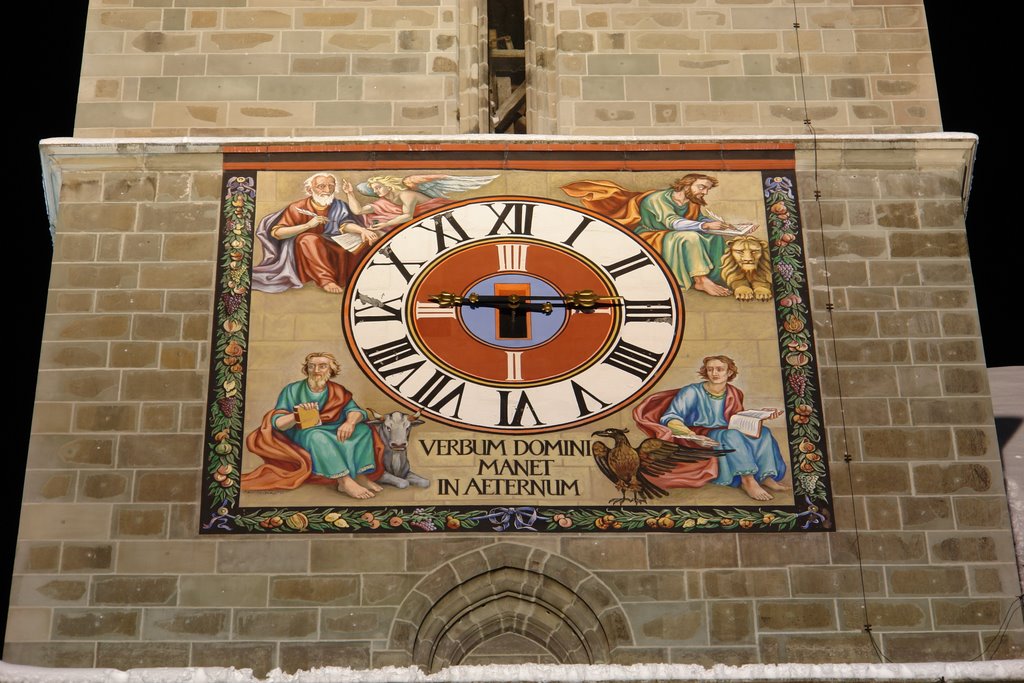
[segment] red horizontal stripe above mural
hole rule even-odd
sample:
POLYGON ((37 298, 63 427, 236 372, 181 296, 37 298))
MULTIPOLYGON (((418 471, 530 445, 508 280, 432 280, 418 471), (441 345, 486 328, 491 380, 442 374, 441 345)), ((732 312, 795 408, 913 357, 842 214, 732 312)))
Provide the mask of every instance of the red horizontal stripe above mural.
MULTIPOLYGON (((619 160, 615 161, 531 160, 496 160, 490 161, 474 160, 474 167, 480 169, 562 170, 625 171, 656 170, 748 170, 773 169, 784 170, 796 168, 794 160, 767 160, 763 159, 749 160, 732 159, 694 160, 619 160)), ((348 162, 302 161, 287 161, 273 162, 256 160, 225 162, 223 167, 227 170, 321 170, 328 167, 334 169, 406 169, 412 167, 424 169, 452 169, 452 161, 420 160, 405 159, 392 161, 362 160, 348 162)))
POLYGON ((659 143, 643 144, 558 143, 516 144, 490 143, 375 143, 362 145, 354 144, 297 146, 293 145, 252 145, 224 146, 223 153, 280 153, 284 152, 299 153, 322 152, 379 152, 479 151, 517 152, 522 151, 558 151, 562 152, 583 151, 629 152, 646 151, 785 150, 795 150, 795 144, 778 142, 745 142, 741 143, 659 143))

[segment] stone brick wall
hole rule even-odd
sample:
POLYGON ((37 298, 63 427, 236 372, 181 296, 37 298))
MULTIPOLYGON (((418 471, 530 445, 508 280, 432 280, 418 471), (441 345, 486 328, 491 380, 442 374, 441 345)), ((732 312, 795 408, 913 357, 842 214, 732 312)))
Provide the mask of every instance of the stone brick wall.
MULTIPOLYGON (((811 199, 814 182, 810 172, 798 175, 807 230, 823 226, 823 239, 808 237, 817 340, 825 358, 821 369, 841 530, 829 539, 829 568, 789 569, 793 594, 835 596, 835 615, 820 614, 827 625, 834 615, 841 630, 871 623, 890 657, 898 661, 971 658, 977 656, 977 634, 987 646, 993 626, 1021 585, 1013 553, 998 446, 994 430, 960 199, 968 179, 963 146, 938 142, 924 145, 865 142, 826 144, 820 154, 821 220, 811 199), (865 567, 869 599, 867 616, 861 611, 855 567, 859 555, 865 567), (826 266, 833 286, 834 330, 828 325, 824 284, 826 266), (835 370, 838 364, 844 401, 839 405, 835 370), (861 532, 859 546, 851 527, 855 513, 861 532), (848 471, 841 460, 844 451, 852 456, 848 471), (848 428, 845 440, 840 426, 844 415, 848 428)), ((1019 652, 1023 643, 1018 629, 1011 648, 1019 652)), ((812 161, 805 154, 800 156, 805 169, 812 161)), ((818 635, 825 645, 835 636, 818 635)))
POLYGON ((831 3, 799 2, 795 18, 793 3, 773 0, 737 3, 726 0, 676 3, 622 3, 582 0, 558 3, 558 68, 561 99, 559 113, 560 133, 595 134, 611 128, 623 134, 725 134, 755 132, 762 134, 804 133, 803 98, 818 132, 903 132, 939 130, 941 126, 924 10, 920 3, 850 2, 831 3))
MULTIPOLYGON (((487 131, 486 9, 486 0, 91 0, 76 123, 77 136, 449 134, 487 131)), ((941 126, 924 10, 920 0, 896 4, 883 1, 800 1, 796 14, 801 29, 794 31, 793 4, 787 0, 692 0, 648 3, 641 0, 530 0, 526 2, 529 132, 573 135, 804 133, 804 96, 818 132, 869 133, 937 131, 941 126)))
MULTIPOLYGON (((885 655, 897 661, 970 659, 983 652, 1020 587, 1013 556, 964 236, 962 193, 972 139, 919 138, 893 142, 831 141, 819 151, 822 223, 813 200, 812 155, 807 142, 799 142, 798 166, 831 450, 837 534, 476 534, 454 537, 198 538, 197 508, 221 158, 215 145, 185 151, 170 145, 51 150, 62 175, 55 255, 4 659, 13 663, 109 667, 210 665, 292 670, 327 664, 357 667, 524 661, 714 663, 875 661, 863 627, 867 618, 885 655), (834 347, 826 310, 822 234, 834 301, 834 347), (869 613, 862 611, 856 523, 869 613), (844 399, 841 414, 834 371, 838 359, 844 399)), ((994 657, 1022 656, 1024 637, 1018 620, 994 657)))
POLYGON ((417 2, 246 0, 92 0, 88 18, 75 135, 83 137, 217 135, 335 135, 457 132, 458 10, 455 0, 417 2))

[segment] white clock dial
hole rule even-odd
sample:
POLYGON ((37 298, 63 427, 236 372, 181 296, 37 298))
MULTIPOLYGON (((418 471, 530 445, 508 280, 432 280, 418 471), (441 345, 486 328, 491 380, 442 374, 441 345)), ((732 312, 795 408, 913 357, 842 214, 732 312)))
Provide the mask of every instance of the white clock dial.
POLYGON ((669 366, 678 349, 683 329, 682 301, 672 276, 651 249, 629 231, 591 212, 549 200, 518 197, 493 197, 448 205, 386 236, 363 262, 346 294, 344 313, 346 339, 357 362, 372 381, 392 398, 449 425, 480 431, 529 434, 561 430, 591 422, 619 410, 650 387, 669 366), (592 292, 599 302, 589 309, 564 300, 578 292, 592 292), (460 305, 444 306, 431 299, 444 291, 464 299, 460 305), (465 301, 475 294, 479 302, 474 305, 465 301))

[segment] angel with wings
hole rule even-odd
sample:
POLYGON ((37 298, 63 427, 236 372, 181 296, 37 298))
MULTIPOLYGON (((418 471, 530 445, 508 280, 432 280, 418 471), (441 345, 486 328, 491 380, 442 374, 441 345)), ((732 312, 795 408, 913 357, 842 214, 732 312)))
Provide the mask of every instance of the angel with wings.
POLYGON ((386 232, 403 223, 431 210, 451 203, 450 194, 475 190, 488 184, 498 176, 413 175, 402 178, 384 175, 372 177, 356 186, 360 194, 375 198, 365 204, 356 197, 352 184, 347 180, 342 180, 342 188, 347 196, 347 202, 354 214, 366 216, 371 228, 380 232, 386 232))

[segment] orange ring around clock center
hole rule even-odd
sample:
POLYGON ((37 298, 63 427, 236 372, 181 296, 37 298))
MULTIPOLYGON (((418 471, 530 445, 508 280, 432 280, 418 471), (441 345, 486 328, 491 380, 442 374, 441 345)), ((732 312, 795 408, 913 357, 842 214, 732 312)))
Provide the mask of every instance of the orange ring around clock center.
MULTIPOLYGON (((621 313, 617 307, 596 307, 590 313, 565 309, 565 322, 558 331, 545 340, 519 347, 485 342, 467 329, 462 308, 456 307, 452 317, 416 317, 417 304, 429 303, 429 297, 446 291, 467 297, 481 282, 502 275, 502 280, 514 282, 520 274, 523 283, 538 280, 548 283, 559 292, 567 295, 580 290, 590 290, 599 296, 614 296, 615 292, 606 278, 578 254, 544 241, 524 238, 477 241, 447 254, 436 262, 427 266, 410 289, 406 311, 411 338, 424 354, 456 375, 475 382, 499 386, 533 386, 554 382, 581 371, 599 359, 613 339, 621 323, 621 313), (508 245, 527 248, 522 253, 524 263, 509 257, 508 245)), ((529 316, 544 316, 539 312, 524 312, 529 316)), ((495 325, 499 309, 495 308, 495 325)))

